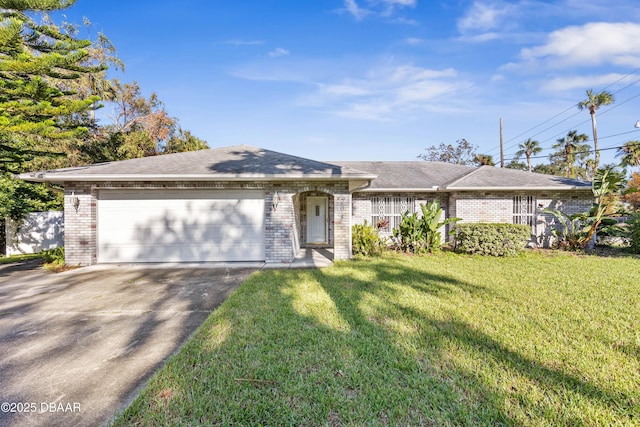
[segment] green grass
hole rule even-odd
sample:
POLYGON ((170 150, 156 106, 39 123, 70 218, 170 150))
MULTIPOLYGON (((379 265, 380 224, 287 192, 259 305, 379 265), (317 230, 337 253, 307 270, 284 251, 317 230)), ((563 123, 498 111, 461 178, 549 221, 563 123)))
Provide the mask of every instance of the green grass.
POLYGON ((399 256, 339 263, 331 268, 319 270, 273 270, 255 274, 212 315, 182 350, 156 375, 129 408, 115 421, 115 425, 434 425, 515 425, 519 426, 640 425, 640 259, 629 257, 611 258, 544 252, 510 258, 468 257, 445 253, 422 257, 399 256))
POLYGON ((42 258, 42 254, 23 254, 19 255, 14 255, 6 257, 7 256, 0 256, 0 264, 7 264, 16 262, 20 262, 33 259, 42 258))

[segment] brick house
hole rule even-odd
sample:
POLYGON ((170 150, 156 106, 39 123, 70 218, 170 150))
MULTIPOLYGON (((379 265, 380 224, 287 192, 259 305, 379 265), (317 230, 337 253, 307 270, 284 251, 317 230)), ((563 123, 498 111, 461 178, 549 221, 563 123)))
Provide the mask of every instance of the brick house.
POLYGON ((270 263, 289 263, 302 247, 332 248, 335 260, 351 258, 351 225, 365 222, 376 224, 383 218, 389 224, 381 233, 390 233, 404 211, 419 211, 419 204, 438 199, 448 217, 456 216, 471 222, 500 222, 529 224, 532 229, 532 243, 545 246, 549 243, 551 218, 540 211, 545 208, 559 208, 568 213, 586 211, 592 204, 591 186, 588 182, 488 166, 478 168, 444 163, 418 161, 402 162, 321 162, 243 145, 18 175, 28 181, 61 183, 65 189, 65 253, 67 264, 91 265, 97 263, 258 261, 270 263))

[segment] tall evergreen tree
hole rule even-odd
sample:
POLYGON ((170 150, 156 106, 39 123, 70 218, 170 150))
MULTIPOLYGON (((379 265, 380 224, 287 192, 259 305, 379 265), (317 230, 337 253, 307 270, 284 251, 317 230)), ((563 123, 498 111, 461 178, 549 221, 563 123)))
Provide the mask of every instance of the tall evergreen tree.
POLYGON ((0 182, 0 200, 7 201, 0 208, 0 217, 10 216, 15 218, 34 209, 47 208, 60 203, 61 198, 42 186, 14 181, 10 174, 49 166, 55 156, 66 156, 64 148, 67 141, 82 137, 88 130, 88 112, 98 100, 98 96, 79 97, 74 94, 72 83, 89 74, 100 73, 105 67, 99 64, 93 65, 89 59, 90 41, 78 39, 46 19, 46 12, 61 10, 73 5, 76 0, 0 0, 0 182))
MULTIPOLYGON (((93 96, 78 99, 70 89, 70 82, 80 79, 84 75, 103 71, 103 66, 86 65, 89 55, 87 48, 91 45, 91 41, 76 39, 50 22, 39 23, 34 20, 37 13, 68 8, 76 0, 0 0, 0 114, 0 138, 2 142, 3 158, 23 161, 48 152, 55 152, 55 142, 71 138, 76 138, 86 133, 88 124, 79 116, 90 110, 99 97, 93 96)), ((12 162, 3 162, 1 166, 6 167, 12 162)))

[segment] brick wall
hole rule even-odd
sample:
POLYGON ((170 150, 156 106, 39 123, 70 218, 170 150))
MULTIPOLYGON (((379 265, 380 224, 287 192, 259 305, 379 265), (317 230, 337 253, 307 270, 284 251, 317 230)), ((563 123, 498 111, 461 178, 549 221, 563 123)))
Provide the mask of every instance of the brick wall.
POLYGON ((514 213, 513 196, 532 196, 535 210, 533 235, 532 243, 539 246, 549 247, 553 241, 551 231, 555 224, 555 219, 552 215, 542 212, 545 208, 559 209, 568 214, 588 211, 593 201, 593 196, 591 190, 581 190, 577 191, 533 191, 527 192, 523 191, 517 192, 460 192, 450 194, 448 216, 462 218, 462 222, 474 222, 513 223, 514 213))
POLYGON ((97 211, 96 196, 97 192, 91 188, 89 184, 66 183, 64 195, 64 213, 65 227, 64 242, 66 263, 70 265, 90 265, 97 263, 97 247, 96 224, 97 211), (79 203, 76 210, 73 201, 76 196, 79 203))
POLYGON ((304 243, 304 239, 301 235, 305 207, 302 202, 306 194, 328 195, 329 204, 329 216, 330 242, 334 245, 334 259, 347 259, 351 257, 351 231, 350 227, 351 199, 347 182, 311 182, 307 181, 263 182, 259 181, 251 182, 190 182, 186 181, 166 182, 147 182, 125 181, 127 182, 65 183, 65 253, 67 265, 89 265, 97 263, 97 209, 99 190, 114 189, 256 189, 265 190, 265 247, 266 263, 286 263, 291 261, 304 243), (77 212, 72 203, 73 197, 77 197, 80 202, 77 212), (277 207, 273 207, 276 194, 278 200, 277 207))

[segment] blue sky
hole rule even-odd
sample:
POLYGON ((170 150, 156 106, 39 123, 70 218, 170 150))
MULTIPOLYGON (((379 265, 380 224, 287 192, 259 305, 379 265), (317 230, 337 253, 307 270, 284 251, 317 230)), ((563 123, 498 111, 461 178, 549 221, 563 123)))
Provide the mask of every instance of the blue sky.
MULTIPOLYGON (((588 113, 576 108, 588 89, 613 91, 617 103, 599 110, 598 125, 601 148, 614 147, 640 136, 634 125, 640 118, 640 9, 636 0, 547 1, 385 0, 255 0, 111 1, 80 0, 65 12, 69 21, 80 23, 84 16, 93 22, 92 32, 102 31, 114 42, 127 71, 113 75, 125 82, 137 80, 147 95, 155 90, 171 115, 179 118, 182 127, 207 140, 211 147, 247 144, 319 160, 413 160, 429 146, 466 138, 483 152, 499 158, 499 118, 504 121, 505 159, 512 158, 518 144, 530 137, 540 141, 547 156, 553 143, 572 129, 592 135, 588 113)), ((602 151, 603 162, 613 161, 615 150, 602 151)))

